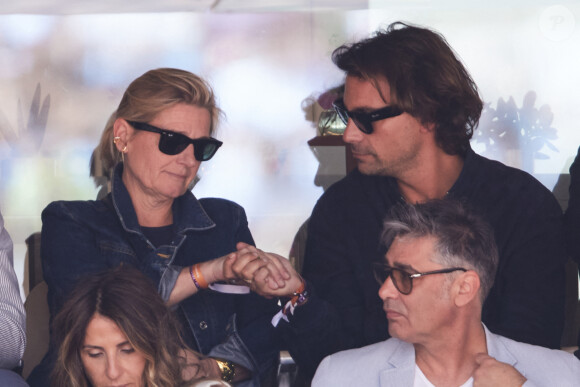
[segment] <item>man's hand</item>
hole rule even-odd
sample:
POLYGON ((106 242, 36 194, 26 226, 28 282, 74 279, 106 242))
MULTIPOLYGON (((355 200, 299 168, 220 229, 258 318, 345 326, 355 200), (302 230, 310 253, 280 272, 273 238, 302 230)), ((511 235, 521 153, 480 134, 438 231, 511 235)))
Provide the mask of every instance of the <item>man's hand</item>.
POLYGON ((474 383, 473 384, 474 387, 494 387, 498 386, 507 387, 520 387, 528 380, 522 375, 512 366, 498 361, 492 357, 484 353, 477 354, 475 359, 477 366, 473 374, 474 383))
POLYGON ((260 250, 253 246, 240 242, 237 246, 237 258, 232 262, 231 269, 239 279, 243 280, 250 288, 253 291, 265 297, 286 296, 291 295, 300 287, 302 280, 298 273, 296 272, 288 260, 283 257, 273 253, 267 253, 260 250))

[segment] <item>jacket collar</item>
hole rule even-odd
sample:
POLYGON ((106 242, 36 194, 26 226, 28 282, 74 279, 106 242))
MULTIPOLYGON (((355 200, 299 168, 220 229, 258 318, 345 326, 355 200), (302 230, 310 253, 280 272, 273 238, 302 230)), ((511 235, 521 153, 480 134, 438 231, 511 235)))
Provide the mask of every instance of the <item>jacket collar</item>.
MULTIPOLYGON (((189 190, 181 196, 175 199, 173 203, 172 208, 175 230, 177 234, 182 234, 191 230, 205 230, 215 227, 215 224, 205 211, 200 203, 189 190)), ((141 229, 137 217, 131 198, 122 180, 123 164, 121 161, 115 168, 112 184, 110 196, 115 210, 124 229, 129 232, 141 233, 141 229)))
MULTIPOLYGON (((398 341, 398 345, 388 354, 385 368, 379 372, 379 385, 382 387, 408 386, 413 385, 415 374, 415 351, 413 345, 394 338, 388 339, 398 341)), ((499 361, 515 366, 517 362, 516 357, 509 351, 504 342, 500 340, 500 337, 490 332, 484 324, 482 323, 485 332, 487 349, 489 355, 499 361)))
POLYGON ((481 166, 481 162, 484 158, 473 151, 473 149, 469 146, 465 153, 463 167, 457 179, 448 192, 449 195, 460 195, 466 191, 473 190, 473 186, 477 183, 481 181, 481 174, 484 172, 481 166))
POLYGON ((384 369, 379 372, 379 385, 382 387, 413 386, 415 370, 415 350, 413 345, 394 338, 390 339, 391 340, 396 340, 398 344, 389 354, 387 358, 387 363, 384 369))
POLYGON ((496 335, 490 332, 486 326, 482 322, 485 332, 488 355, 492 357, 501 362, 509 364, 515 366, 517 362, 517 358, 511 353, 509 349, 505 344, 505 342, 501 340, 501 336, 496 335))

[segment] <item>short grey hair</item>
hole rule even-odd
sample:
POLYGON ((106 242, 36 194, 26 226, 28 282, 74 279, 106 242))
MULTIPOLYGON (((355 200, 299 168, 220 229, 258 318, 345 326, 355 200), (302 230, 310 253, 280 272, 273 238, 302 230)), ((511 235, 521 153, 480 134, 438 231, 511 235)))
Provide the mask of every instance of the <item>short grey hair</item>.
POLYGON ((493 230, 489 224, 471 210, 465 203, 450 199, 433 200, 418 204, 400 204, 393 207, 384 223, 384 227, 381 241, 388 249, 396 237, 406 237, 413 238, 432 237, 436 238, 435 251, 437 255, 432 259, 445 267, 463 267, 469 270, 474 270, 480 278, 480 297, 482 304, 489 293, 494 281, 498 264, 498 253, 493 230))

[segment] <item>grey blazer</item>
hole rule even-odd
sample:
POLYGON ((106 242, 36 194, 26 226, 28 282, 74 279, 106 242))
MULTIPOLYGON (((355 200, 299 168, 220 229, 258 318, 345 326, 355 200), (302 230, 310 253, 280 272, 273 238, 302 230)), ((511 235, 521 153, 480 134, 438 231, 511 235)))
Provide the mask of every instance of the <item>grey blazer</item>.
MULTIPOLYGON (((360 348, 343 351, 329 356, 324 359, 318 368, 312 383, 312 387, 343 386, 413 387, 415 372, 415 353, 413 345, 394 338, 385 341, 360 348)), ((492 333, 484 326, 488 351, 489 355, 499 361, 512 365, 528 379, 523 387, 580 387, 580 361, 573 355, 563 351, 555 350, 518 342, 492 333)))

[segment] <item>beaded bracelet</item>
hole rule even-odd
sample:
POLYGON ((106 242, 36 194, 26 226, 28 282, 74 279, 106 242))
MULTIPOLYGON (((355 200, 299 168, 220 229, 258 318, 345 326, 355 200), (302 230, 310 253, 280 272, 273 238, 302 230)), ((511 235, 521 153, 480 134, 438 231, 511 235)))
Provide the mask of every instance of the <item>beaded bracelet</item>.
POLYGON ((305 303, 307 296, 308 298, 308 294, 305 290, 305 282, 306 281, 302 280, 301 284, 297 290, 293 293, 293 296, 290 301, 293 305, 300 304, 305 303))
POLYGON ((204 278, 199 268, 199 264, 196 264, 190 267, 190 275, 195 286, 198 290, 206 289, 210 286, 209 285, 204 278))
POLYGON ((282 311, 282 313, 286 315, 289 313, 293 314, 295 307, 299 306, 305 303, 308 299, 309 293, 306 288, 306 284, 304 280, 302 280, 301 284, 297 290, 293 293, 293 297, 287 302, 282 311))

